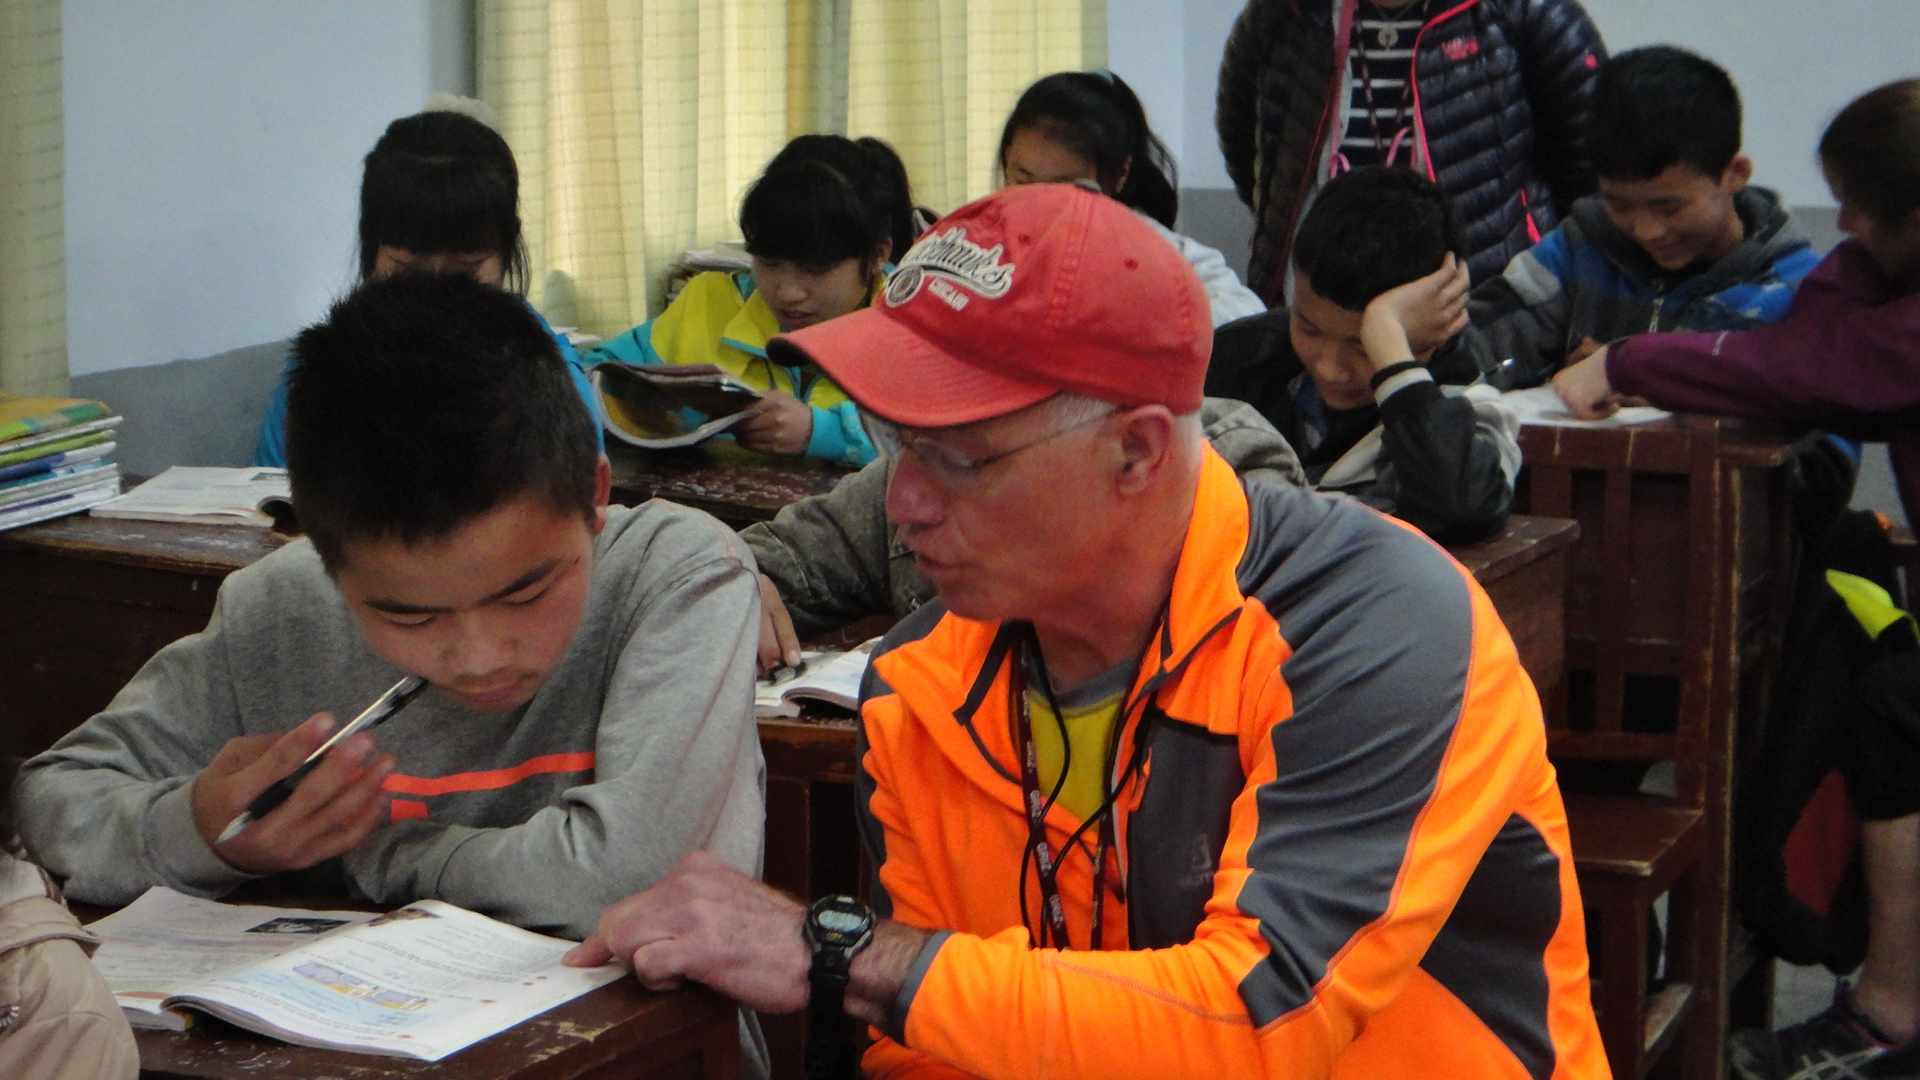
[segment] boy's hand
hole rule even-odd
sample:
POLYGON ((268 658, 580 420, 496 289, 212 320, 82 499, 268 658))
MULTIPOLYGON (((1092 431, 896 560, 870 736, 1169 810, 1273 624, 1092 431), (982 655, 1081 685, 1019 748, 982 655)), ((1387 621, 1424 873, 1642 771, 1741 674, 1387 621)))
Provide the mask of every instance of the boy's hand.
POLYGON ((797 666, 801 659, 801 649, 789 614, 773 582, 764 574, 758 574, 761 603, 761 620, 758 653, 758 667, 761 674, 782 665, 797 666))
POLYGON ((1613 415, 1624 403, 1622 396, 1614 392, 1606 372, 1607 348, 1603 346, 1585 358, 1561 370, 1552 380, 1552 386, 1572 415, 1579 419, 1600 419, 1613 415))
POLYGON ((1568 352, 1564 366, 1570 366, 1584 360, 1604 347, 1591 336, 1587 336, 1576 346, 1568 352))
POLYGON ((202 837, 224 860, 239 869, 260 874, 304 868, 353 850, 386 818, 387 800, 381 789, 396 764, 391 754, 378 754, 371 734, 357 734, 331 750, 283 804, 224 843, 217 840, 229 822, 275 781, 292 773, 325 740, 336 724, 330 714, 320 713, 286 734, 244 736, 230 740, 193 782, 191 801, 195 824, 202 837))
POLYGON ((790 394, 774 390, 766 392, 754 408, 750 417, 731 428, 738 441, 749 449, 765 453, 788 455, 804 454, 811 440, 813 419, 811 407, 790 394))
POLYGON ((1363 345, 1377 368, 1429 353, 1468 327, 1467 302, 1471 278, 1464 262, 1448 252, 1439 271, 1379 294, 1369 303, 1363 316, 1361 334, 1363 345), (1376 338, 1382 350, 1376 352, 1376 338), (1375 325, 1370 337, 1369 324, 1375 325))

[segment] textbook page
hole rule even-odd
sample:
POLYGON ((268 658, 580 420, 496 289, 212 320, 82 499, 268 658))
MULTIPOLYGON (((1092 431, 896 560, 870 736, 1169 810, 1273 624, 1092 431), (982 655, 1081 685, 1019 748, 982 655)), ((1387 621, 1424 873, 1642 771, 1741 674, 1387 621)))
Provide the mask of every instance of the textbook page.
POLYGON ((240 1025, 295 1043, 435 1061, 627 974, 618 964, 591 969, 565 968, 560 960, 575 943, 531 933, 439 901, 419 901, 347 932, 326 935, 301 948, 206 980, 182 996, 183 1001, 240 1025))
POLYGON ((111 988, 140 986, 148 995, 172 987, 162 1005, 200 1009, 237 1025, 296 1044, 435 1061, 627 974, 618 964, 583 970, 563 967, 560 960, 575 943, 526 931, 440 901, 418 901, 386 915, 225 905, 156 888, 122 911, 89 927, 106 941, 95 957, 109 956, 103 969, 111 988), (153 950, 137 962, 115 947, 131 939, 172 947, 171 954, 153 950))
POLYGON ((1625 426, 1666 419, 1672 413, 1649 406, 1632 406, 1621 408, 1613 416, 1598 420, 1583 420, 1575 418, 1567 409, 1563 401, 1550 385, 1503 393, 1499 399, 1514 410, 1522 424, 1598 428, 1625 426))
POLYGON ((93 960, 132 1025, 180 1030, 189 1025, 186 1016, 164 1009, 162 1002, 202 980, 291 951, 334 929, 370 922, 379 916, 373 912, 331 912, 225 904, 193 898, 169 889, 153 887, 128 906, 91 924, 88 929, 103 940, 93 960))
POLYGON ((271 527, 274 519, 266 510, 268 504, 290 500, 290 488, 286 469, 255 467, 236 468, 175 466, 124 495, 92 510, 95 516, 125 519, 271 527))
POLYGON ((849 710, 858 709, 860 687, 871 660, 872 650, 880 639, 875 637, 846 652, 803 652, 800 671, 785 675, 770 685, 763 681, 756 686, 756 718, 800 716, 802 700, 817 700, 849 710))

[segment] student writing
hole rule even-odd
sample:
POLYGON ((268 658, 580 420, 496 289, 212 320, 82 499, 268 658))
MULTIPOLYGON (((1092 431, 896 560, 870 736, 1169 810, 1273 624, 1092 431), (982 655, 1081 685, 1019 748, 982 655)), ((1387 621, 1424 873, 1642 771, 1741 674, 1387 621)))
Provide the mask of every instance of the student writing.
POLYGON ((1595 89, 1587 142, 1598 173, 1599 192, 1575 202, 1570 217, 1474 292, 1469 315, 1483 333, 1493 361, 1487 377, 1502 390, 1536 386, 1601 344, 1646 331, 1745 329, 1784 318, 1796 285, 1820 261, 1772 191, 1749 184, 1754 165, 1741 150, 1741 101, 1731 78, 1715 63, 1675 47, 1657 46, 1620 53, 1603 66, 1595 89))
POLYGON ((757 610, 751 560, 730 530, 701 513, 654 500, 632 510, 607 507, 611 471, 552 337, 520 298, 459 275, 404 275, 368 282, 296 339, 286 412, 291 489, 308 534, 224 581, 209 628, 161 649, 101 712, 24 766, 17 787, 24 840, 77 900, 123 905, 154 884, 213 898, 260 876, 302 871, 300 888, 324 895, 343 887, 384 906, 435 897, 531 928, 580 937, 592 929, 604 904, 655 879, 687 851, 704 850, 747 873, 758 872, 763 827, 762 762, 750 711, 757 610), (223 843, 217 837, 238 812, 405 672, 434 684, 374 738, 365 732, 336 747, 281 806, 223 843))
POLYGON ((834 135, 805 135, 792 140, 769 164, 742 201, 739 224, 754 266, 750 273, 707 272, 693 278, 663 313, 591 350, 589 362, 716 364, 765 394, 754 415, 730 431, 749 450, 865 465, 876 454, 854 404, 831 379, 810 364, 781 364, 768 357, 765 345, 776 334, 825 322, 866 306, 884 282, 886 266, 905 251, 915 235, 910 189, 904 165, 885 143, 868 137, 857 141, 834 135))
MULTIPOLYGON (((487 285, 524 291, 527 274, 527 256, 517 210, 518 170, 506 141, 485 123, 463 113, 436 109, 393 121, 365 159, 360 196, 359 275, 364 282, 403 272, 461 273, 487 285)), ((286 465, 285 418, 288 376, 284 371, 273 391, 261 423, 252 464, 266 466, 286 465)), ((597 403, 578 353, 564 335, 555 333, 540 314, 529 307, 566 362, 575 390, 597 415, 597 403)), ((433 387, 421 387, 417 408, 436 408, 433 387)))

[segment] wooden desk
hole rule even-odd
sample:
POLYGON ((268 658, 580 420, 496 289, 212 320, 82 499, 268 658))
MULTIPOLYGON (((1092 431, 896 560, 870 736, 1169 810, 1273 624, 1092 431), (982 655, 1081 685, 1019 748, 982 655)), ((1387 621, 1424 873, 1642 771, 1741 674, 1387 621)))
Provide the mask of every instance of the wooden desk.
MULTIPOLYGON (((740 1069, 738 1009, 730 999, 698 985, 666 994, 647 991, 630 977, 596 989, 435 1063, 296 1046, 201 1015, 185 1033, 135 1029, 143 1080, 270 1080, 325 1077, 329 1080, 615 1080, 734 1080, 740 1069)), ((365 905, 322 899, 301 906, 361 908, 365 905)), ((89 922, 109 912, 75 904, 76 913, 89 922)))
POLYGON ((261 529, 109 520, 81 514, 0 533, 0 699, 0 756, 30 757, 101 708, 153 653, 169 642, 203 629, 211 613, 220 582, 231 572, 252 563, 285 543, 285 538, 261 529))
POLYGON ((758 521, 771 520, 780 508, 809 496, 825 493, 853 469, 819 461, 773 457, 746 451, 731 443, 716 441, 676 451, 650 451, 610 441, 607 448, 614 470, 614 501, 629 506, 655 496, 704 510, 737 529, 758 521))

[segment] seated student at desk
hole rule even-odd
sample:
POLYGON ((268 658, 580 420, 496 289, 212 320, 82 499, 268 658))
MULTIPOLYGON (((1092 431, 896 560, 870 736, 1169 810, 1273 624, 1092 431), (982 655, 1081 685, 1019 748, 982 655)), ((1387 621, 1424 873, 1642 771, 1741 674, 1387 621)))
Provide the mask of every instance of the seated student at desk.
POLYGON ((1745 329, 1784 318, 1798 282, 1820 261, 1772 191, 1749 185, 1754 165, 1741 151, 1741 101, 1730 76, 1712 61, 1667 45, 1616 54, 1599 71, 1587 129, 1587 146, 1599 175, 1599 193, 1577 200, 1567 220, 1473 291, 1468 314, 1487 342, 1487 379, 1502 390, 1539 386, 1569 361, 1576 361, 1602 344, 1644 331, 1745 329))
POLYGON ((1089 182, 1134 210, 1187 259, 1206 289, 1214 326, 1265 311, 1267 305, 1241 281, 1219 252, 1173 230, 1180 209, 1172 157, 1148 124, 1143 106, 1127 82, 1108 70, 1088 72, 1061 72, 1043 77, 1023 91, 1003 129, 997 162, 1003 183, 1015 185, 1048 182, 1089 182))
POLYGON ((854 404, 831 379, 809 364, 783 365, 769 359, 764 345, 774 335, 831 320, 868 305, 882 285, 891 260, 900 258, 916 236, 908 177, 899 157, 882 140, 807 134, 793 139, 770 163, 742 200, 739 225, 754 266, 750 273, 707 272, 694 277, 661 315, 592 349, 587 363, 614 361, 632 364, 715 364, 764 393, 755 415, 729 432, 747 449, 865 466, 876 454, 854 404))
MULTIPOLYGON (((1615 343, 1560 371, 1552 384, 1573 414, 1586 419, 1612 414, 1629 394, 1665 408, 1784 421, 1889 442, 1902 503, 1910 521, 1920 521, 1920 78, 1883 85, 1846 105, 1828 126, 1819 145, 1820 162, 1840 208, 1839 227, 1849 235, 1803 281, 1783 322, 1744 331, 1646 334, 1615 343)), ((1856 729, 1838 766, 1861 819, 1860 849, 1868 900, 1868 954, 1852 987, 1840 982, 1829 1010, 1778 1033, 1738 1033, 1730 1056, 1737 1075, 1754 1080, 1837 1075, 1873 1078, 1920 1076, 1920 707, 1920 655, 1909 652, 1858 696, 1856 729)))
POLYGON ((1464 348, 1466 276, 1459 223, 1445 194, 1430 181, 1408 170, 1369 166, 1343 174, 1322 188, 1292 244, 1296 280, 1294 306, 1230 323, 1216 331, 1206 393, 1247 401, 1261 411, 1301 454, 1310 481, 1320 490, 1345 492, 1415 525, 1443 544, 1477 540, 1498 530, 1509 515, 1520 459, 1517 417, 1486 384, 1442 387, 1427 367, 1474 370, 1454 356, 1464 348))
POLYGON ((578 937, 592 930, 604 904, 656 879, 685 852, 704 849, 749 874, 760 866, 763 823, 762 762, 751 708, 757 606, 751 560, 732 532, 702 513, 655 500, 633 509, 607 507, 611 471, 551 337, 520 298, 459 275, 407 275, 367 282, 296 340, 287 411, 291 492, 307 535, 225 580, 209 628, 160 650, 106 708, 22 768, 16 787, 19 828, 31 852, 81 901, 120 906, 155 884, 210 898, 266 875, 314 869, 292 884, 315 895, 343 887, 383 906, 436 897, 528 928, 578 937), (222 833, 259 792, 289 773, 335 729, 408 674, 432 686, 378 731, 342 742, 279 808, 225 840, 222 833))
POLYGON ((1376 1078, 1601 1080, 1607 1070, 1590 1002, 1581 904, 1538 701, 1486 596, 1462 568, 1412 530, 1346 500, 1238 478, 1202 439, 1198 419, 1211 336, 1205 293, 1187 263, 1123 206, 1068 184, 1004 189, 938 222, 920 246, 965 242, 974 256, 939 268, 965 309, 927 288, 771 344, 809 353, 895 433, 901 449, 888 506, 941 597, 896 627, 876 650, 862 693, 854 807, 874 868, 871 909, 848 896, 804 904, 696 853, 652 889, 614 905, 569 962, 625 958, 646 986, 698 980, 765 1011, 808 1010, 812 1044, 840 1076, 853 1075, 850 1015, 882 1032, 861 1063, 874 1078, 1376 1078))
MULTIPOLYGON (((510 288, 517 294, 525 289, 527 256, 517 209, 518 168, 506 141, 488 124, 458 111, 434 109, 392 122, 365 159, 360 197, 359 270, 362 282, 402 272, 461 273, 489 286, 510 288)), ((285 415, 288 381, 284 370, 272 393, 258 433, 253 465, 283 467, 286 463, 285 415)), ((598 417, 598 404, 577 350, 529 304, 529 310, 556 344, 577 393, 598 417)), ((433 387, 422 387, 416 403, 426 409, 435 399, 433 387)), ((594 438, 599 446, 603 438, 596 421, 594 438)))

